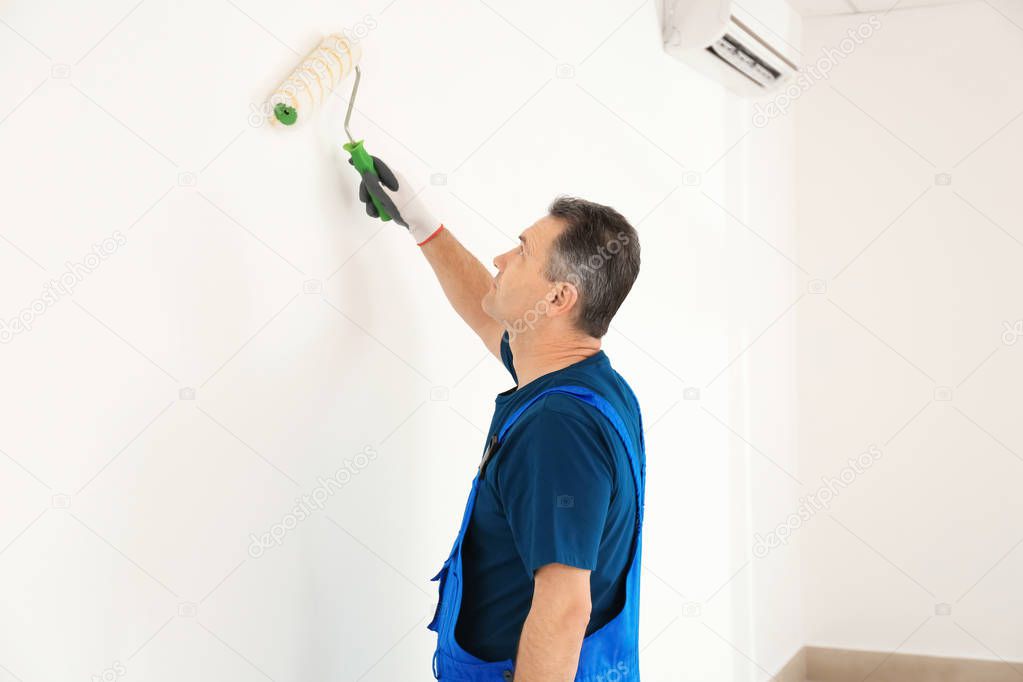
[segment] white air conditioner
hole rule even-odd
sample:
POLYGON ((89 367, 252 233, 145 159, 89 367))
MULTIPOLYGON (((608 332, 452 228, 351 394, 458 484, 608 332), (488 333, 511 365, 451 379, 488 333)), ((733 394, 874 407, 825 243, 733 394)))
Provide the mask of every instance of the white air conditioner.
POLYGON ((800 62, 801 16, 784 0, 742 0, 741 4, 730 0, 662 0, 662 35, 666 52, 685 62, 702 73, 744 96, 764 95, 782 89, 798 71, 800 62))

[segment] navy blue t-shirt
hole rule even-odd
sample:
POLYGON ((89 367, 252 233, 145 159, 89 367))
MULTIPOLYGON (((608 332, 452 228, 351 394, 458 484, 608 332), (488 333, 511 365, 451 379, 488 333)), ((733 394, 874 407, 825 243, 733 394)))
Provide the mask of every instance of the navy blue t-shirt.
MULTIPOLYGON (((550 394, 533 403, 519 418, 485 468, 463 544, 463 595, 455 636, 463 649, 488 662, 515 658, 520 634, 532 601, 534 571, 545 564, 555 562, 591 570, 591 618, 585 634, 598 630, 622 610, 625 598, 625 581, 635 539, 636 497, 627 449, 608 420, 593 406, 567 394, 550 394)), ((487 443, 515 410, 547 387, 580 384, 605 398, 621 416, 638 452, 640 421, 625 383, 602 350, 588 358, 498 394, 487 443)), ((517 383, 507 331, 501 341, 502 361, 517 383)))

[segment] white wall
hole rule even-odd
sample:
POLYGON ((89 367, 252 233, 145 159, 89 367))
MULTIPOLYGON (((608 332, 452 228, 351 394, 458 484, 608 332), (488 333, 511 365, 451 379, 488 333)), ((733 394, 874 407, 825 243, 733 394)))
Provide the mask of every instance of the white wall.
MULTIPOLYGON (((1017 2, 975 3, 892 12, 880 18, 880 28, 798 101, 799 260, 828 285, 826 295, 810 295, 799 307, 800 465, 808 482, 839 476, 847 460, 875 445, 881 455, 840 491, 827 512, 816 513, 803 530, 808 642, 818 645, 1023 661, 1021 510, 1020 487, 1023 483, 1023 427, 1019 418, 1023 348, 1003 342, 1003 333, 1023 318, 1023 236, 1018 164, 1023 142, 1023 78, 1014 65, 1023 57, 1023 7, 1017 2), (936 184, 939 174, 949 174, 951 183, 936 184)), ((816 18, 805 25, 806 54, 818 56, 868 17, 816 18)))
POLYGON ((30 331, 9 335, 0 350, 4 390, 0 422, 0 680, 146 679, 429 679, 434 634, 424 629, 435 604, 433 573, 451 545, 497 392, 510 387, 510 377, 449 308, 426 262, 399 227, 366 220, 339 146, 346 91, 303 131, 261 127, 253 109, 325 31, 366 29, 363 86, 352 125, 371 151, 414 178, 457 237, 489 264, 560 193, 574 193, 616 206, 638 226, 643 243, 643 273, 606 339, 606 351, 640 396, 647 430, 649 476, 643 583, 643 679, 766 679, 802 645, 798 548, 792 544, 761 559, 752 556, 752 535, 778 523, 797 504, 793 301, 799 296, 794 238, 791 116, 755 129, 749 107, 662 53, 653 4, 525 2, 493 9, 475 0, 367 2, 125 2, 82 5, 15 2, 0 8, 0 182, 4 209, 0 245, 0 317, 10 321, 107 236, 122 242, 67 294, 39 304, 30 331), (258 557, 249 555, 250 537, 286 520, 297 498, 323 489, 320 481, 368 448, 373 457, 316 511, 258 557), (572 78, 556 78, 557 65, 570 65, 572 78), (322 292, 303 293, 309 280, 320 281, 322 292))

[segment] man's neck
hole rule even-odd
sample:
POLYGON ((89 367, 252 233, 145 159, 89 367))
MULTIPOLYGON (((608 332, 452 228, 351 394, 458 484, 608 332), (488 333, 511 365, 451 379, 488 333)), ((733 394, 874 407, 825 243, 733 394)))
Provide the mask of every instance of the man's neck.
POLYGON ((583 360, 597 353, 601 348, 601 341, 592 337, 558 335, 553 337, 544 330, 534 329, 510 337, 509 342, 513 357, 513 363, 518 381, 517 387, 521 388, 535 379, 583 360))

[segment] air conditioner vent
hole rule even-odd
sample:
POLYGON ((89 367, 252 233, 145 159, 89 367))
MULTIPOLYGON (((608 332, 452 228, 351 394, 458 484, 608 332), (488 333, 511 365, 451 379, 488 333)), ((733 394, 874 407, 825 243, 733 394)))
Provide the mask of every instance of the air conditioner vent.
POLYGON ((802 29, 801 18, 785 0, 740 0, 713 0, 663 0, 661 29, 664 48, 668 53, 741 96, 758 97, 785 89, 797 76, 801 59, 799 48, 802 29))
POLYGON ((726 34, 706 49, 717 57, 761 87, 768 88, 772 86, 780 76, 780 72, 761 60, 754 54, 746 49, 735 38, 726 34))

